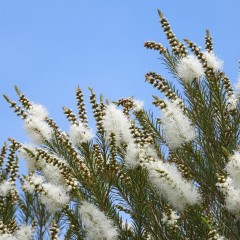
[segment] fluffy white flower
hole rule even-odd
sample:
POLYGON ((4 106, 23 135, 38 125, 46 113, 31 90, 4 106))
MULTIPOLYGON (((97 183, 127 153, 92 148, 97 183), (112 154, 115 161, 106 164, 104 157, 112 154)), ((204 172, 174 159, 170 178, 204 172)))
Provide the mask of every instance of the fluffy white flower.
POLYGON ((37 166, 36 164, 36 160, 31 156, 29 155, 31 154, 26 151, 28 150, 33 154, 36 156, 37 154, 36 147, 34 145, 27 144, 23 145, 18 149, 18 150, 20 157, 24 159, 26 161, 28 172, 32 172, 36 170, 37 166))
POLYGON ((5 233, 6 234, 0 235, 0 240, 19 240, 21 239, 17 239, 14 235, 5 233))
POLYGON ((167 107, 162 110, 162 115, 161 119, 162 125, 165 135, 166 141, 170 148, 176 148, 180 147, 184 143, 192 141, 195 137, 195 133, 194 128, 191 123, 190 119, 185 115, 184 114, 182 109, 179 105, 179 101, 174 101, 173 103, 169 102, 166 101, 167 107))
POLYGON ((238 100, 235 95, 236 94, 231 94, 231 95, 227 97, 226 104, 228 112, 229 111, 235 110, 237 108, 238 100))
POLYGON ((150 181, 159 193, 161 195, 167 198, 172 205, 177 209, 181 211, 188 205, 193 205, 198 203, 201 197, 196 186, 192 183, 184 179, 181 175, 177 168, 173 165, 168 164, 161 161, 156 161, 158 162, 153 162, 145 165, 149 173, 149 179, 150 181))
POLYGON ((22 188, 26 191, 30 193, 33 193, 35 190, 35 186, 41 186, 45 181, 44 177, 36 174, 31 174, 33 175, 28 176, 27 182, 26 180, 22 186, 22 188))
POLYGON ((215 238, 216 236, 216 240, 225 240, 226 238, 218 234, 216 234, 215 238))
POLYGON ((125 164, 127 168, 133 168, 137 167, 140 163, 144 164, 144 163, 149 161, 146 161, 151 159, 154 160, 158 159, 158 157, 154 149, 149 145, 140 146, 140 145, 133 142, 130 142, 127 147, 126 152, 125 160, 125 164))
POLYGON ((4 180, 4 181, 0 183, 0 195, 1 197, 5 197, 13 191, 15 190, 15 187, 14 182, 9 182, 11 181, 4 180))
POLYGON ((239 219, 240 219, 240 189, 235 187, 233 181, 231 177, 227 177, 227 179, 222 183, 217 183, 217 186, 219 186, 221 191, 222 191, 225 196, 225 205, 227 210, 233 214, 239 219))
POLYGON ((225 168, 228 173, 231 177, 233 181, 233 184, 238 188, 240 188, 240 153, 239 151, 235 151, 233 155, 229 158, 229 162, 227 164, 225 168))
POLYGON ((87 128, 82 122, 78 122, 78 125, 74 124, 70 126, 70 128, 69 135, 72 142, 75 146, 81 146, 81 144, 89 141, 93 138, 93 134, 92 130, 87 128))
POLYGON ((49 212, 54 213, 62 208, 69 203, 70 199, 69 195, 67 193, 66 188, 62 186, 56 185, 49 183, 43 183, 42 185, 44 192, 45 190, 46 195, 44 194, 41 195, 41 202, 46 205, 47 209, 48 207, 49 212))
POLYGON ((240 76, 239 74, 237 81, 236 85, 235 83, 236 94, 237 98, 240 98, 240 76))
POLYGON ((28 115, 32 116, 30 117, 35 117, 41 120, 44 120, 47 116, 48 118, 48 112, 47 110, 43 105, 37 104, 32 103, 32 107, 31 105, 30 109, 27 110, 28 115))
POLYGON ((212 68, 214 70, 212 71, 217 71, 222 69, 223 65, 223 61, 218 58, 217 57, 213 52, 204 51, 203 54, 203 55, 205 58, 207 62, 207 66, 212 68))
POLYGON ((48 141, 52 138, 53 132, 52 128, 43 120, 37 117, 33 116, 31 117, 27 117, 27 119, 25 119, 24 127, 28 135, 33 142, 37 144, 42 144, 45 142, 43 141, 48 141))
POLYGON ((43 167, 41 171, 42 171, 42 173, 46 179, 48 181, 52 183, 52 184, 59 185, 65 185, 66 183, 62 176, 61 172, 58 166, 55 166, 49 163, 47 163, 46 162, 45 167, 43 167))
MULTIPOLYGON (((19 150, 20 156, 25 160, 27 164, 28 172, 33 172, 36 170, 41 170, 41 171, 44 176, 46 180, 56 185, 63 185, 66 183, 62 176, 61 172, 58 166, 50 163, 47 163, 45 159, 40 157, 38 157, 38 161, 37 162, 35 157, 38 153, 35 146, 33 145, 24 145, 19 148, 19 150), (33 154, 35 156, 31 156, 31 153, 33 154), (30 153, 29 152, 28 151, 32 152, 30 153)), ((67 162, 63 159, 51 154, 47 152, 49 156, 53 156, 53 157, 58 159, 58 162, 62 163, 67 166, 67 162)))
POLYGON ((109 138, 111 131, 115 134, 117 146, 121 144, 121 142, 128 143, 132 141, 132 136, 130 130, 131 125, 129 120, 124 114, 121 110, 117 109, 113 104, 109 104, 106 108, 105 115, 103 119, 103 125, 107 135, 107 138, 109 138))
POLYGON ((171 214, 169 217, 167 214, 163 213, 162 220, 162 221, 168 225, 175 225, 178 219, 179 219, 179 214, 178 216, 177 212, 172 210, 171 213, 171 214))
POLYGON ((116 227, 115 227, 113 222, 102 212, 94 205, 85 201, 84 201, 80 207, 79 206, 79 211, 83 225, 84 228, 86 232, 86 239, 91 240, 117 240, 118 238, 118 232, 116 227))
POLYGON ((6 233, 1 235, 0 233, 0 240, 32 240, 33 230, 31 226, 23 225, 18 228, 20 229, 18 229, 12 234, 10 234, 6 233))
POLYGON ((179 78, 183 80, 184 82, 189 83, 194 80, 197 79, 197 80, 201 78, 204 74, 204 72, 203 68, 201 64, 196 57, 192 55, 189 55, 185 57, 181 59, 180 59, 176 67, 176 71, 179 78))
POLYGON ((144 102, 139 100, 133 100, 133 110, 134 112, 138 112, 142 110, 143 108, 144 102))
POLYGON ((67 192, 67 188, 65 186, 57 185, 51 183, 47 183, 45 178, 44 177, 39 175, 34 174, 29 176, 28 176, 27 180, 22 186, 23 189, 31 193, 37 188, 43 190, 43 193, 42 193, 40 198, 42 203, 45 204, 49 211, 49 212, 53 213, 64 207, 65 205, 69 203, 70 199, 70 198, 67 192))
POLYGON ((20 240, 32 240, 33 230, 31 226, 23 225, 24 226, 20 226, 20 228, 16 231, 14 235, 16 235, 17 239, 20 240))

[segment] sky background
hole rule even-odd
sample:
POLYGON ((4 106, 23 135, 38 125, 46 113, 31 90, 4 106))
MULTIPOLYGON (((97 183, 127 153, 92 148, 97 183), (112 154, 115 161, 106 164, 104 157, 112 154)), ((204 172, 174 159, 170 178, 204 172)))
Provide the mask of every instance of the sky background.
MULTIPOLYGON (((157 9, 161 9, 166 17, 170 22, 175 33, 179 39, 187 38, 204 47, 205 28, 209 28, 214 40, 215 50, 218 57, 224 60, 224 69, 233 83, 237 81, 238 69, 238 60, 240 56, 240 37, 239 18, 240 0, 223 1, 211 0, 196 1, 176 0, 150 0, 146 1, 136 0, 86 0, 40 0, 0 0, 0 92, 7 94, 11 99, 18 100, 14 90, 14 85, 18 86, 26 96, 35 102, 45 105, 52 116, 64 130, 68 130, 68 124, 62 112, 62 105, 75 109, 75 89, 78 85, 83 89, 87 103, 89 94, 88 86, 93 87, 98 96, 101 92, 108 99, 113 100, 134 95, 136 99, 144 100, 146 109, 151 109, 152 94, 157 94, 150 84, 146 83, 144 76, 147 71, 155 71, 167 77, 167 72, 159 60, 157 52, 145 49, 143 45, 146 40, 154 40, 167 46, 165 35, 160 27, 157 9)), ((28 141, 23 129, 21 121, 8 106, 4 99, 0 95, 0 143, 4 142, 8 137, 12 137, 23 143, 28 141)))

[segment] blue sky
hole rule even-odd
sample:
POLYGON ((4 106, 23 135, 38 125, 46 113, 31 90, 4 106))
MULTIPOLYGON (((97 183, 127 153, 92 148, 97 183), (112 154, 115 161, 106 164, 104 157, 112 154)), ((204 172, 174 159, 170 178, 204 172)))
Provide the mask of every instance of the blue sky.
MULTIPOLYGON (((146 1, 126 0, 90 0, 86 1, 78 0, 39 0, 0 0, 0 92, 6 94, 13 99, 17 99, 13 89, 16 84, 32 101, 43 104, 48 108, 51 117, 55 119, 63 129, 68 130, 68 125, 62 113, 62 105, 75 109, 75 88, 79 85, 83 90, 88 101, 88 86, 93 87, 96 93, 112 100, 133 95, 138 99, 144 100, 146 109, 151 108, 151 94, 158 94, 149 84, 145 83, 144 74, 149 71, 155 71, 163 75, 168 75, 158 58, 158 54, 143 47, 144 41, 153 40, 166 44, 165 35, 160 27, 157 9, 161 9, 170 22, 173 29, 179 39, 187 38, 194 41, 199 45, 204 46, 205 28, 210 29, 215 42, 215 52, 224 62, 224 68, 232 82, 236 82, 240 49, 239 45, 240 37, 239 18, 240 0, 220 1, 212 0, 194 1, 178 0, 172 1, 150 0, 146 1)), ((9 137, 13 137, 22 142, 26 142, 27 138, 24 133, 21 120, 15 116, 4 100, 0 97, 0 144, 9 137)))

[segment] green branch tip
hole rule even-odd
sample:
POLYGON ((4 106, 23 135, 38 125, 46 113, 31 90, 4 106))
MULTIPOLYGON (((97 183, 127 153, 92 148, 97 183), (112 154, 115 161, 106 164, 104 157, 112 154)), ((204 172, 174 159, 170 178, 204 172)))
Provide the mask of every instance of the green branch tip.
POLYGON ((90 89, 91 94, 94 94, 93 89, 94 88, 88 87, 89 91, 90 89))
POLYGON ((8 97, 7 95, 3 94, 3 96, 8 103, 12 103, 12 102, 8 97))
POLYGON ((19 97, 22 95, 22 94, 18 87, 15 85, 14 88, 19 97))
POLYGON ((159 17, 162 19, 164 17, 162 11, 161 13, 160 9, 157 9, 159 17))
POLYGON ((206 36, 209 37, 210 37, 210 33, 209 29, 206 29, 206 36))
POLYGON ((62 107, 63 111, 67 111, 68 109, 68 108, 64 106, 62 107))
POLYGON ((157 96, 153 95, 152 96, 155 100, 159 100, 159 98, 157 96))
POLYGON ((187 39, 183 39, 187 44, 191 43, 191 41, 187 39))

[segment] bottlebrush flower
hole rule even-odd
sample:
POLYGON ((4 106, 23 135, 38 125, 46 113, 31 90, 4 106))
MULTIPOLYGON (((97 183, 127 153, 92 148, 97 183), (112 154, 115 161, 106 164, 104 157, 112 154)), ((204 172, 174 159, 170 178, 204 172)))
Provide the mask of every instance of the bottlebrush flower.
POLYGON ((10 182, 10 181, 5 180, 1 182, 0 185, 0 195, 1 197, 5 197, 10 194, 11 194, 11 192, 16 190, 15 187, 15 186, 14 182, 10 182))
POLYGON ((46 141, 48 141, 52 138, 53 132, 50 126, 43 120, 36 117, 30 116, 32 117, 27 117, 25 120, 24 127, 28 135, 33 142, 37 144, 42 144, 46 141))
POLYGON ((47 183, 45 178, 42 176, 34 174, 33 174, 31 175, 30 175, 22 186, 23 190, 32 193, 36 190, 37 191, 41 193, 40 199, 43 204, 45 204, 49 211, 49 212, 53 213, 56 212, 61 209, 67 204, 69 203, 70 199, 69 195, 68 195, 66 187, 59 185, 55 185, 51 183, 47 183))
POLYGON ((106 108, 105 112, 105 116, 103 118, 103 126, 106 132, 107 136, 108 139, 112 131, 115 135, 117 145, 119 145, 123 142, 128 143, 132 141, 132 136, 130 130, 131 125, 129 120, 128 119, 121 110, 117 109, 113 104, 109 104, 106 108))
POLYGON ((237 108, 238 100, 235 95, 236 94, 231 94, 231 95, 227 97, 226 104, 227 110, 230 111, 235 110, 237 108))
POLYGON ((162 221, 168 225, 172 226, 176 225, 177 221, 179 218, 179 216, 176 211, 171 210, 170 214, 163 213, 162 220, 162 221))
POLYGON ((39 104, 32 104, 28 110, 26 111, 27 115, 27 117, 25 120, 24 127, 27 133, 32 141, 37 144, 42 144, 45 140, 49 141, 52 137, 53 131, 49 125, 44 120, 48 117, 48 113, 45 107, 39 104))
POLYGON ((167 198, 172 205, 177 209, 181 211, 188 205, 193 205, 199 203, 201 196, 196 186, 192 183, 182 178, 181 174, 175 166, 161 161, 153 162, 145 165, 149 173, 149 179, 150 181, 159 193, 161 195, 167 198))
POLYGON ((176 148, 180 147, 184 143, 192 141, 195 137, 195 133, 194 128, 187 116, 185 116, 182 109, 179 105, 179 103, 176 99, 173 103, 165 101, 167 105, 166 108, 162 109, 162 114, 161 119, 162 125, 165 135, 166 141, 169 147, 172 148, 176 148))
POLYGON ((20 226, 13 234, 8 233, 2 234, 0 232, 0 240, 32 240, 33 238, 33 230, 31 226, 24 225, 20 226))
POLYGON ((48 117, 48 112, 46 108, 42 105, 41 104, 37 104, 31 103, 33 104, 29 107, 31 108, 27 110, 27 114, 32 117, 37 117, 39 119, 43 120, 48 117))
POLYGON ((47 209, 48 207, 49 212, 54 213, 61 209, 69 203, 70 199, 69 195, 68 195, 65 187, 64 186, 56 185, 49 183, 44 183, 43 182, 42 187, 45 193, 41 195, 41 202, 46 205, 47 209))
POLYGON ((134 168, 138 166, 141 162, 143 164, 147 162, 151 159, 158 159, 158 157, 154 149, 149 145, 140 146, 140 144, 137 144, 133 142, 130 142, 127 147, 125 158, 124 157, 126 167, 129 168, 134 168))
POLYGON ((204 51, 203 54, 203 55, 205 58, 207 62, 207 67, 209 67, 213 69, 213 71, 217 71, 222 69, 223 65, 223 61, 218 58, 217 57, 213 52, 204 51))
POLYGON ((34 145, 28 144, 24 144, 26 145, 22 145, 18 150, 20 157, 24 159, 26 161, 27 167, 28 172, 32 172, 36 170, 37 169, 37 165, 36 160, 35 158, 31 156, 29 152, 31 152, 35 157, 37 154, 36 147, 34 145))
MULTIPOLYGON (((41 171, 44 176, 46 180, 56 185, 65 185, 65 181, 62 176, 61 172, 58 166, 48 162, 45 161, 47 160, 43 158, 38 156, 38 160, 36 162, 36 157, 38 154, 36 147, 33 145, 22 145, 18 151, 19 151, 21 157, 25 160, 27 164, 28 172, 33 172, 36 170, 41 170, 41 171)), ((55 155, 49 153, 48 155, 49 157, 53 156, 54 158, 58 160, 58 162, 62 163, 67 166, 67 162, 63 159, 59 158, 55 155)))
POLYGON ((233 214, 239 219, 240 219, 240 189, 235 187, 233 181, 234 180, 230 177, 227 177, 224 181, 216 184, 220 189, 225 196, 225 205, 227 210, 233 214))
POLYGON ((117 240, 118 238, 118 232, 112 221, 102 212, 94 205, 85 201, 84 201, 80 207, 79 208, 79 214, 80 214, 84 230, 86 231, 86 239, 91 240, 117 240))
POLYGON ((231 177, 233 181, 233 184, 238 188, 240 188, 240 153, 239 151, 235 151, 233 155, 229 158, 229 161, 226 166, 225 169, 231 177))
POLYGON ((201 78, 204 74, 204 70, 201 63, 200 63, 196 57, 192 55, 189 55, 185 57, 180 59, 176 67, 176 70, 178 77, 186 83, 189 83, 196 79, 197 80, 201 78))
POLYGON ((32 240, 34 230, 33 230, 32 226, 23 225, 19 227, 19 228, 14 234, 17 238, 19 240, 32 240))
POLYGON ((70 127, 69 136, 72 142, 75 146, 81 146, 81 144, 90 141, 93 137, 93 135, 92 130, 87 128, 82 122, 78 122, 78 124, 72 124, 70 127))
POLYGON ((132 110, 135 112, 138 112, 142 110, 143 108, 144 102, 139 100, 133 100, 133 106, 132 110))

